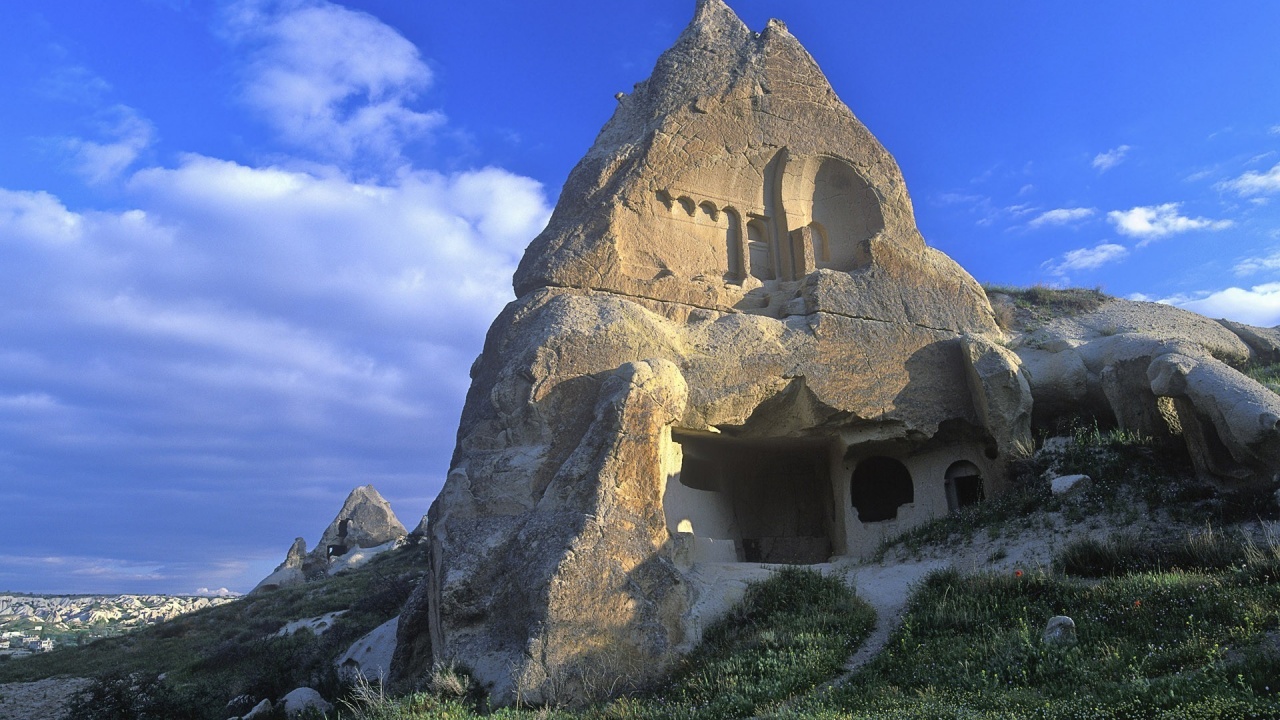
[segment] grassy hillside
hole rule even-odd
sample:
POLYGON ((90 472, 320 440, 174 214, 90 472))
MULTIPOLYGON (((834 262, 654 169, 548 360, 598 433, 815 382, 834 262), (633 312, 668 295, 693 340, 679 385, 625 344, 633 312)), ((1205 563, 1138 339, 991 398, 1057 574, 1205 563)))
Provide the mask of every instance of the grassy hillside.
POLYGON ((418 682, 419 691, 392 698, 376 688, 338 687, 330 660, 361 634, 394 615, 423 569, 420 549, 408 548, 382 556, 362 570, 320 583, 245 599, 132 635, 0 666, 0 682, 58 674, 93 675, 106 667, 150 678, 167 671, 164 683, 134 679, 99 685, 100 698, 117 688, 135 708, 137 695, 161 697, 150 714, 97 714, 91 720, 223 718, 227 700, 240 693, 273 698, 298 685, 308 684, 340 702, 330 720, 518 719, 609 720, 676 718, 1280 718, 1280 542, 1275 487, 1230 492, 1195 480, 1179 452, 1128 433, 1076 426, 1071 441, 1024 463, 1013 491, 924 526, 886 547, 886 558, 943 557, 976 540, 1016 536, 1056 548, 1042 564, 1001 570, 938 570, 919 583, 886 645, 870 662, 849 674, 844 664, 882 618, 852 592, 845 578, 792 567, 749 589, 743 602, 706 633, 704 643, 655 688, 587 708, 489 708, 463 667, 443 666, 418 682), (346 608, 350 612, 325 636, 269 637, 286 621, 346 608), (1049 493, 1046 471, 1087 474, 1094 480, 1066 497, 1049 493), (1075 641, 1060 645, 1042 641, 1042 628, 1056 614, 1073 618, 1075 641), (1098 526, 1117 530, 1064 542, 1063 527, 1098 526))
POLYGON ((191 711, 182 717, 224 719, 223 708, 230 699, 240 694, 276 698, 301 685, 309 685, 329 694, 340 690, 331 661, 360 637, 397 614, 408 594, 426 569, 421 547, 406 547, 377 556, 365 566, 322 581, 242 598, 234 602, 188 615, 128 635, 98 640, 85 646, 61 649, 48 653, 0 663, 0 683, 29 681, 52 676, 138 675, 149 679, 165 673, 165 691, 177 697, 177 703, 191 711), (306 629, 286 638, 273 635, 290 621, 342 610, 347 610, 326 633, 317 637, 306 629))

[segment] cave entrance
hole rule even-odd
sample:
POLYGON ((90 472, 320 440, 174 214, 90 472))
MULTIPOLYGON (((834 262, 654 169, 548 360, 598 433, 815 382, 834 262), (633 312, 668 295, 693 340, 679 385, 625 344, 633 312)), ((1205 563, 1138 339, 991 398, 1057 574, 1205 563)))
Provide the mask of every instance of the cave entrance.
POLYGON ((945 472, 945 488, 949 510, 953 512, 981 501, 986 497, 981 472, 977 466, 968 461, 958 461, 950 465, 945 472))
POLYGON ((824 562, 831 556, 832 507, 827 444, 816 442, 745 439, 675 433, 672 439, 681 446, 682 463, 678 474, 669 479, 663 506, 671 531, 692 533, 695 538, 695 558, 788 564, 808 564, 824 562))
POLYGON ((872 456, 859 461, 852 475, 850 488, 852 504, 857 511, 859 521, 866 523, 892 520, 897 518, 898 508, 914 501, 914 489, 910 472, 900 460, 885 456, 872 456))

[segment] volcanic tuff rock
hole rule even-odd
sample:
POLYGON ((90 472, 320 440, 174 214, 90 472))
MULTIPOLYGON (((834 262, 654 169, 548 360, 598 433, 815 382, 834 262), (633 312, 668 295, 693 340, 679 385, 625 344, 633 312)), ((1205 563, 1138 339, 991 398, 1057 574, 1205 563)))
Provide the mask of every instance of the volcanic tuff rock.
POLYGON ((395 543, 407 535, 407 531, 396 517, 389 504, 371 484, 356 488, 350 493, 339 512, 323 533, 318 544, 311 552, 307 554, 305 540, 300 537, 295 540, 287 554, 285 561, 255 587, 253 593, 303 583, 309 578, 330 573, 352 565, 341 560, 349 554, 359 554, 359 562, 365 562, 380 550, 390 549, 395 543))
POLYGON ((396 671, 401 678, 424 672, 432 660, 456 660, 471 668, 499 702, 583 699, 599 689, 643 682, 696 642, 695 592, 685 576, 699 562, 810 562, 872 550, 882 539, 982 496, 999 488, 1005 462, 1030 446, 1030 399, 1015 357, 988 339, 1001 336, 981 287, 951 259, 924 245, 896 162, 836 96, 814 61, 779 21, 754 34, 719 0, 702 0, 689 27, 618 109, 569 179, 547 229, 529 246, 513 282, 519 297, 495 321, 473 374, 448 480, 428 515, 432 573, 402 615, 396 671))
POLYGON ((466 665, 497 702, 575 702, 647 682, 695 643, 714 599, 729 592, 698 569, 733 563, 821 563, 833 555, 867 555, 886 538, 1003 489, 1007 463, 1031 451, 1033 418, 1044 411, 1058 412, 1080 404, 1140 425, 1169 405, 1190 437, 1208 427, 1235 437, 1255 474, 1275 465, 1265 446, 1268 416, 1252 390, 1215 357, 1239 361, 1259 351, 1224 325, 1148 307, 1115 306, 1101 315, 1032 333, 1011 353, 981 287, 952 260, 923 243, 898 165, 835 94, 811 57, 779 21, 754 34, 719 0, 699 0, 694 19, 644 82, 619 99, 615 113, 568 179, 548 227, 529 247, 513 279, 517 297, 495 320, 476 363, 446 483, 427 515, 430 573, 402 610, 392 676, 416 684, 437 661, 466 665), (1121 397, 1136 388, 1147 394, 1132 409, 1121 397))
POLYGON ((1280 332, 1227 321, 1213 321, 1197 314, 1163 304, 1113 300, 1091 312, 1057 319, 1012 341, 1030 381, 1037 424, 1048 425, 1056 416, 1090 416, 1113 422, 1121 428, 1155 438, 1178 438, 1186 445, 1197 473, 1204 479, 1225 484, 1269 482, 1280 473, 1280 397, 1234 368, 1250 362, 1275 363, 1280 349, 1280 332))

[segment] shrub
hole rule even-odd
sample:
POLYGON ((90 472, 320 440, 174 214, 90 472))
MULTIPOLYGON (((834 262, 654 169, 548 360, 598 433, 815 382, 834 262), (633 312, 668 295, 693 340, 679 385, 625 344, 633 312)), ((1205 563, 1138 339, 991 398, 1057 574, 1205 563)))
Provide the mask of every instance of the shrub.
POLYGON ((114 673, 98 677, 87 687, 72 697, 65 709, 64 720, 182 720, 202 717, 189 708, 183 706, 183 700, 168 683, 154 676, 114 673))

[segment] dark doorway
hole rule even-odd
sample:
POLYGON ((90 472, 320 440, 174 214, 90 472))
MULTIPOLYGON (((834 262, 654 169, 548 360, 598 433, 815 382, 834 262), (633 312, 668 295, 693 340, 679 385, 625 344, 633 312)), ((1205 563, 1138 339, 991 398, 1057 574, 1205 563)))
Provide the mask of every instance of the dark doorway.
POLYGON ((858 512, 858 519, 862 522, 878 522, 896 519, 898 507, 914 501, 913 483, 909 471, 899 460, 885 456, 873 456, 860 461, 854 470, 851 481, 851 502, 858 512))
POLYGON ((953 512, 965 507, 975 504, 985 499, 984 485, 980 470, 972 463, 968 461, 958 461, 949 466, 945 474, 946 492, 949 508, 953 512))
POLYGON ((688 518, 695 534, 716 528, 704 537, 720 537, 734 540, 740 561, 791 564, 823 563, 831 557, 830 520, 832 504, 826 446, 822 444, 677 435, 674 439, 681 445, 683 458, 679 482, 687 488, 716 494, 717 503, 699 502, 683 508, 670 490, 671 503, 666 506, 667 517, 688 518))

